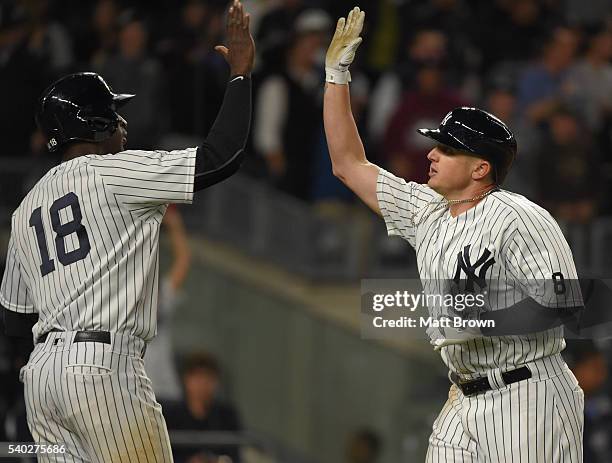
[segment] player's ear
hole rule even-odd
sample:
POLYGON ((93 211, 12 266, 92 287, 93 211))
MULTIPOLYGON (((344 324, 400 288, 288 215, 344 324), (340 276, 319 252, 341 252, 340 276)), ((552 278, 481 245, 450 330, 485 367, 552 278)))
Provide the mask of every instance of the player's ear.
POLYGON ((489 161, 481 159, 476 159, 476 162, 474 163, 474 167, 472 171, 472 180, 479 180, 483 179, 492 173, 492 166, 489 161))

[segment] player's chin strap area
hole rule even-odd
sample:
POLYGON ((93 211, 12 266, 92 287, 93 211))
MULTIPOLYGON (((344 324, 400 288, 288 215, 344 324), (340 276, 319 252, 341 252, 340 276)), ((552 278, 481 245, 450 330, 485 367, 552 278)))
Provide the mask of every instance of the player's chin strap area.
POLYGON ((247 140, 250 126, 251 112, 251 79, 247 76, 233 76, 227 86, 222 106, 214 123, 206 139, 197 149, 194 183, 194 191, 201 190, 220 182, 234 174, 239 168, 244 157, 244 150, 247 140))

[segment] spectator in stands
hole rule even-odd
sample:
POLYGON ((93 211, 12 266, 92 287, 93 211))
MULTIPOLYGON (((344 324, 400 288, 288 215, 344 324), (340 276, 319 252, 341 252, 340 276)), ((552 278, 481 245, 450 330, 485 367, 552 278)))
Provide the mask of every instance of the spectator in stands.
POLYGON ((612 114, 612 66, 610 62, 612 58, 612 30, 601 28, 592 34, 588 41, 587 49, 584 57, 569 70, 567 79, 568 95, 581 118, 593 133, 600 133, 606 121, 612 114))
POLYGON ((346 453, 346 463, 376 463, 379 459, 382 449, 382 443, 378 434, 372 430, 367 428, 363 428, 354 432, 349 438, 346 453))
POLYGON ((496 0, 487 2, 478 2, 474 24, 473 34, 476 39, 482 60, 481 67, 486 73, 504 61, 520 64, 535 57, 534 53, 545 38, 547 29, 554 18, 543 2, 536 0, 496 0))
POLYGON ((222 43, 224 18, 224 7, 201 0, 188 0, 181 9, 178 23, 174 26, 170 25, 168 35, 160 42, 159 49, 165 72, 163 87, 163 94, 165 121, 170 140, 164 143, 166 148, 178 148, 192 141, 181 142, 181 138, 196 137, 197 142, 205 137, 213 123, 221 103, 228 75, 224 59, 214 50, 214 46, 222 43))
POLYGON ((405 52, 406 56, 394 69, 382 75, 375 85, 370 101, 371 105, 368 116, 368 135, 375 148, 382 140, 391 117, 398 107, 404 93, 412 90, 415 85, 415 77, 418 67, 418 63, 443 63, 448 61, 448 54, 447 50, 448 38, 438 29, 421 29, 415 33, 413 38, 407 43, 405 52))
POLYGON ((303 0, 281 0, 275 8, 264 14, 260 20, 255 38, 258 50, 258 54, 261 58, 262 63, 265 68, 270 71, 282 71, 284 65, 284 61, 283 57, 287 54, 287 46, 291 40, 296 19, 303 10, 303 0))
POLYGON ((90 63, 99 68, 113 53, 117 44, 118 34, 118 19, 120 12, 118 5, 114 0, 98 0, 94 7, 90 21, 82 21, 77 26, 78 39, 75 44, 76 52, 79 62, 86 63, 90 63))
POLYGON ((309 199, 311 191, 313 163, 316 156, 315 151, 322 124, 322 101, 321 96, 323 75, 320 61, 321 51, 325 45, 331 24, 329 16, 321 10, 306 10, 296 19, 295 32, 287 53, 284 69, 279 72, 275 72, 264 78, 258 93, 255 111, 254 140, 255 147, 265 159, 271 178, 278 188, 301 199, 309 199))
POLYGON ((426 156, 432 146, 417 133, 416 129, 428 125, 437 125, 447 112, 456 107, 463 106, 465 102, 445 83, 445 71, 443 63, 426 61, 416 63, 415 90, 405 93, 386 130, 382 160, 388 168, 404 179, 427 184, 429 161, 426 156))
POLYGON ((175 365, 175 359, 171 329, 174 313, 181 300, 181 291, 188 274, 191 255, 186 231, 179 211, 175 205, 170 205, 167 210, 162 222, 163 229, 169 238, 170 254, 172 259, 170 268, 161 281, 159 292, 157 316, 157 334, 147 347, 146 358, 147 363, 155 366, 148 372, 157 400, 163 403, 168 401, 181 399, 182 395, 180 381, 175 365))
POLYGON ((558 27, 551 34, 545 44, 540 60, 525 71, 519 80, 518 87, 518 97, 519 109, 529 122, 534 125, 538 125, 548 118, 563 99, 563 85, 569 68, 573 63, 578 43, 578 35, 573 29, 558 27))
POLYGON ((49 55, 41 51, 39 40, 33 37, 32 17, 22 4, 15 2, 5 2, 0 4, 0 99, 2 106, 0 113, 0 136, 3 142, 0 156, 22 156, 29 152, 30 138, 35 129, 34 114, 36 108, 38 97, 53 78, 49 55))
POLYGON ((548 129, 537 154, 538 162, 538 184, 541 188, 540 196, 544 204, 556 218, 567 222, 586 223, 593 219, 597 211, 598 199, 600 192, 600 173, 598 168, 600 156, 586 128, 582 127, 576 115, 566 107, 558 107, 552 115, 548 123, 548 129))
POLYGON ((592 341, 581 341, 568 344, 568 353, 571 367, 584 393, 585 398, 584 445, 584 463, 598 463, 612 461, 612 400, 609 390, 604 387, 608 378, 608 365, 604 356, 592 341))
POLYGON ((535 149, 538 145, 538 138, 539 132, 523 122, 517 115, 516 88, 511 75, 501 70, 492 76, 487 84, 485 94, 484 107, 507 124, 515 134, 519 148, 519 155, 515 160, 512 168, 504 182, 503 187, 534 199, 537 192, 536 157, 535 149))
POLYGON ((595 26, 601 22, 604 18, 609 17, 612 10, 612 0, 565 0, 563 3, 566 23, 575 24, 582 26, 590 27, 595 26))
POLYGON ((133 102, 123 110, 126 118, 129 122, 129 131, 128 148, 151 149, 156 147, 160 124, 160 67, 158 61, 153 57, 149 55, 147 47, 148 32, 145 20, 132 10, 128 10, 123 13, 119 20, 118 51, 106 60, 98 70, 112 86, 137 95, 133 102))
MULTIPOLYGON (((365 72, 369 74, 371 80, 376 81, 381 74, 395 65, 401 47, 404 42, 402 33, 407 30, 412 31, 411 27, 403 21, 405 19, 401 13, 409 2, 398 2, 394 0, 381 0, 369 3, 367 7, 368 16, 363 37, 363 43, 364 53, 357 54, 357 61, 361 63, 365 72)), ((354 6, 352 0, 334 1, 332 8, 334 17, 341 17, 354 6)))
POLYGON ((476 64, 476 55, 472 37, 474 30, 479 29, 479 22, 470 20, 474 2, 467 0, 430 0, 406 2, 407 6, 402 9, 403 15, 400 22, 404 34, 403 43, 407 43, 413 39, 413 31, 425 29, 434 29, 440 31, 445 37, 450 38, 447 44, 448 64, 447 73, 451 83, 455 86, 461 86, 460 78, 465 77, 476 64))
MULTIPOLYGON (((164 406, 164 413, 169 431, 180 430, 205 431, 220 431, 239 432, 242 428, 238 414, 233 406, 220 400, 218 394, 221 371, 215 358, 208 354, 201 353, 190 355, 185 361, 182 371, 182 378, 185 397, 183 402, 164 406)), ((236 446, 221 445, 189 446, 173 446, 173 454, 176 463, 207 461, 212 456, 228 456, 235 463, 240 461, 240 451, 236 446)))
POLYGON ((51 19, 50 14, 50 0, 33 0, 23 3, 30 10, 31 26, 28 48, 34 53, 45 56, 47 61, 47 65, 53 73, 57 75, 66 71, 74 64, 74 60, 72 40, 63 24, 51 19))

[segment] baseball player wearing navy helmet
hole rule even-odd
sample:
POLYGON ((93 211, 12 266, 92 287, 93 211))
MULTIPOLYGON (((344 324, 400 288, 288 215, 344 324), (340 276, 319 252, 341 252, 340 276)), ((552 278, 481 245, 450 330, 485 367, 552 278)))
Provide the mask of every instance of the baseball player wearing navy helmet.
MULTIPOLYGON (((483 295, 486 309, 477 316, 499 322, 493 330, 451 330, 431 327, 426 331, 449 370, 450 387, 448 399, 434 423, 426 458, 427 463, 450 462, 581 462, 584 397, 576 379, 559 354, 565 346, 563 325, 556 323, 544 323, 537 320, 562 318, 581 309, 584 305, 579 286, 570 284, 577 276, 571 251, 557 223, 547 211, 520 195, 502 189, 501 185, 516 155, 517 147, 513 134, 503 122, 483 110, 465 107, 451 110, 437 129, 420 129, 419 133, 437 142, 427 155, 430 164, 428 184, 405 181, 368 161, 350 109, 349 68, 360 42, 365 13, 355 7, 346 18, 340 18, 326 57, 326 87, 324 101, 324 123, 334 173, 385 221, 388 234, 402 237, 415 249, 420 277, 426 292, 445 293, 447 283, 460 283, 483 295)), ((437 306, 428 306, 431 316, 443 316, 437 306)))
POLYGON ((171 462, 172 456, 167 428, 144 364, 146 345, 156 334, 158 283, 158 244, 160 225, 169 203, 192 203, 194 193, 226 179, 241 165, 250 124, 251 104, 251 73, 255 49, 249 30, 249 17, 238 0, 234 0, 227 17, 227 45, 215 47, 229 63, 230 75, 222 107, 205 141, 200 146, 174 151, 126 150, 128 123, 117 111, 135 95, 115 93, 100 75, 88 72, 69 75, 52 84, 43 94, 36 120, 47 138, 49 150, 59 152, 63 162, 51 170, 33 187, 13 214, 5 274, 0 289, 0 303, 9 335, 33 336, 35 347, 27 363, 19 374, 24 386, 28 424, 36 443, 52 448, 63 445, 63 452, 39 453, 38 461, 101 462, 171 462))

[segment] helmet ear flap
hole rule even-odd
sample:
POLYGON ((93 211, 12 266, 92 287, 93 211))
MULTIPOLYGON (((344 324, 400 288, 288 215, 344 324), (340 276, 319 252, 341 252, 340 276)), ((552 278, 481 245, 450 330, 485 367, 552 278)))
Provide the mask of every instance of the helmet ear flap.
POLYGON ((48 134, 47 148, 50 152, 54 152, 58 150, 60 146, 64 143, 63 128, 61 121, 55 116, 57 127, 51 128, 48 134))
POLYGON ((60 144, 56 134, 54 132, 49 138, 47 144, 47 149, 51 152, 53 152, 57 150, 60 144))

